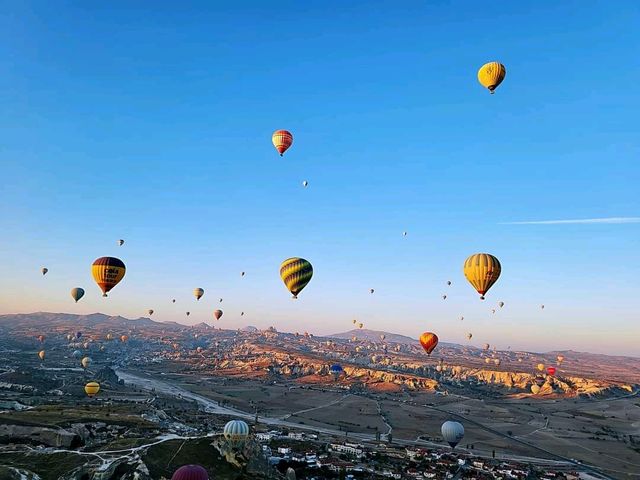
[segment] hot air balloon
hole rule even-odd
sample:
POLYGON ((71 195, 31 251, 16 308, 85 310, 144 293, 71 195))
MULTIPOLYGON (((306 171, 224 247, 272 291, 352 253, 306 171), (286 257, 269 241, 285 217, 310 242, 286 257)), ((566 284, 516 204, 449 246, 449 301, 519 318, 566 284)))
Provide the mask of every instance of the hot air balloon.
POLYGON ((437 372, 441 372, 443 368, 442 369, 442 365, 437 365, 435 368, 437 372))
POLYGON ((405 231, 403 233, 403 237, 406 237, 408 233, 409 232, 405 231))
POLYGON ((386 336, 385 334, 381 334, 380 336, 381 340, 382 340, 384 341, 386 337, 386 336))
POLYGON ((76 288, 71 289, 71 295, 74 300, 76 303, 84 296, 85 292, 83 288, 79 287, 74 287, 76 288))
POLYGON ((562 355, 558 355, 556 358, 558 365, 559 365, 563 362, 565 357, 562 355))
POLYGON ((353 319, 352 322, 354 325, 357 323, 356 319, 353 319))
POLYGON ((490 62, 483 65, 479 70, 477 75, 479 83, 484 87, 488 89, 491 94, 493 94, 495 90, 503 81, 506 75, 506 69, 504 65, 498 62, 490 62))
POLYGON ((176 303, 176 299, 172 299, 172 303, 176 303))
POLYGON ((305 187, 305 189, 308 185, 308 181, 304 180, 302 183, 303 187, 305 187))
POLYGON ((241 277, 244 277, 245 276, 245 272, 243 270, 241 273, 241 277))
POLYGON ((499 366, 501 364, 501 360, 498 358, 494 358, 496 359, 493 359, 494 364, 497 366, 499 366))
POLYGON ((491 344, 486 343, 483 346, 483 350, 487 351, 488 349, 489 351, 490 345, 491 344))
POLYGON ((362 329, 364 325, 363 323, 359 323, 358 325, 359 329, 362 329))
POLYGON ((106 336, 106 340, 109 341, 113 340, 113 334, 109 333, 106 336))
POLYGON ((491 359, 487 357, 488 358, 484 358, 486 359, 484 360, 486 364, 489 364, 491 361, 491 359))
POLYGON ((41 268, 42 275, 46 275, 47 271, 48 273, 48 268, 44 267, 41 268))
POLYGON ((243 316, 244 316, 244 312, 242 311, 240 315, 243 316))
POLYGON ((199 302, 200 298, 204 295, 204 289, 200 288, 195 288, 193 292, 194 295, 199 302))
POLYGON ((186 313, 186 316, 189 316, 190 314, 190 313, 188 310, 186 313))
POLYGON ((446 300, 447 296, 448 295, 442 295, 443 300, 446 300))
POLYGON ((86 349, 90 348, 89 347, 89 342, 84 342, 83 344, 83 348, 86 349))
POLYGON ((278 130, 273 133, 272 138, 272 142, 274 146, 280 155, 283 156, 284 152, 292 145, 293 141, 293 136, 289 131, 285 130, 278 130))
POLYGON ((89 357, 85 357, 81 360, 81 364, 84 369, 88 369, 92 362, 92 359, 89 357))
POLYGON ((438 343, 438 338, 436 334, 429 332, 424 332, 420 337, 419 341, 424 349, 429 356, 436 347, 438 343))
POLYGON ((85 391, 88 396, 91 397, 95 396, 99 391, 100 389, 100 384, 97 382, 90 382, 85 385, 85 391))
POLYGON ((464 428, 462 424, 458 422, 454 421, 447 421, 442 424, 441 431, 443 437, 446 442, 453 448, 461 441, 464 436, 464 428))
POLYGON ((119 259, 112 257, 102 257, 95 260, 92 265, 92 274, 95 281, 103 292, 103 296, 106 297, 108 292, 120 282, 125 275, 126 268, 124 263, 119 259))
POLYGON ((501 302, 498 302, 498 305, 501 309, 504 305, 504 302, 503 301, 499 301, 501 302))
POLYGON ((210 480, 207 471, 202 466, 198 465, 184 465, 176 470, 172 475, 171 480, 210 480))
POLYGON ((79 350, 74 350, 74 352, 72 354, 74 358, 79 359, 81 356, 82 358, 82 352, 79 350))
POLYGON ((376 291, 373 289, 374 288, 370 289, 370 293, 372 294, 376 291))
POLYGON ((38 337, 37 338, 40 343, 43 343, 45 340, 45 336, 43 335, 38 335, 38 337))
POLYGON ((219 303, 222 303, 223 302, 223 298, 220 298, 219 301, 219 303))
POLYGON ((541 387, 535 383, 531 385, 530 389, 533 394, 536 395, 540 392, 541 387))
POLYGON ((233 443, 240 443, 244 442, 247 438, 249 434, 249 427, 247 423, 241 420, 230 420, 225 426, 223 432, 224 438, 233 443))
POLYGON ((223 313, 223 311, 219 309, 218 309, 214 311, 213 314, 216 320, 218 320, 222 317, 223 313))
POLYGON ((337 379, 343 372, 343 370, 342 366, 338 364, 333 364, 335 365, 331 365, 330 370, 331 374, 337 379))
POLYGON ((538 363, 536 367, 538 371, 544 371, 545 367, 544 364, 540 363, 538 363))
POLYGON ((126 343, 127 342, 129 338, 128 335, 123 335, 125 334, 121 335, 120 339, 122 343, 126 343))
POLYGON ((473 336, 472 333, 467 333, 467 338, 470 340, 472 337, 473 336))
POLYGON ((544 310, 545 306, 544 304, 539 307, 543 310, 544 310))
POLYGON ((313 268, 310 262, 304 259, 296 257, 292 257, 281 263, 280 270, 280 275, 286 287, 292 294, 294 299, 298 297, 297 296, 305 287, 310 281, 313 275, 313 268))
POLYGON ((77 331, 75 335, 76 340, 77 339, 80 339, 82 335, 82 332, 81 331, 77 331))
POLYGON ((126 242, 122 239, 119 239, 118 241, 118 245, 121 246, 126 242))
POLYGON ((447 285, 450 286, 452 285, 452 282, 451 281, 447 281, 447 285))
POLYGON ((493 309, 491 310, 493 315, 494 313, 495 315, 496 310, 497 309, 493 309))
POLYGON ((484 253, 479 253, 470 256, 465 260, 463 270, 465 277, 478 292, 482 296, 479 298, 484 299, 485 294, 498 279, 501 272, 501 265, 497 258, 492 255, 484 253))
POLYGON ((199 353, 201 353, 203 350, 203 348, 199 346, 199 347, 196 348, 196 352, 199 353))
POLYGON ((154 311, 153 309, 149 309, 148 312, 149 315, 153 315, 154 311))
POLYGON ((464 320, 464 316, 460 316, 460 321, 463 321, 464 320))
POLYGON ((546 370, 548 375, 550 376, 554 376, 556 372, 556 367, 552 366, 548 366, 546 370))
POLYGON ((41 361, 44 361, 45 359, 45 350, 42 350, 38 352, 38 355, 41 361))

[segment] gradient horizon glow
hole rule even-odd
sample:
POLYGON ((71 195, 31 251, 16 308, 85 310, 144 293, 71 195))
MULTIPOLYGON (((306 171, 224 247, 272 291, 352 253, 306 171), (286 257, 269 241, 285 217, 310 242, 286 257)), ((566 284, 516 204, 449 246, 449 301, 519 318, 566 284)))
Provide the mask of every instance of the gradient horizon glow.
POLYGON ((137 318, 153 308, 155 321, 211 322, 216 307, 225 311, 217 326, 230 329, 251 325, 322 335, 350 330, 354 318, 371 328, 417 337, 427 329, 446 342, 484 344, 538 351, 569 349, 637 356, 639 296, 635 275, 640 259, 639 89, 640 8, 637 2, 537 2, 534 7, 515 2, 370 2, 346 6, 345 2, 279 2, 276 9, 263 2, 70 3, 11 0, 1 12, 0 139, 0 314, 41 311, 109 314, 137 318), (464 258, 479 251, 496 255, 503 265, 502 275, 483 303, 461 274, 464 258), (295 255, 311 261, 315 275, 298 300, 293 302, 277 274, 281 261, 295 255), (124 280, 104 300, 89 271, 94 258, 108 255, 120 257, 128 267, 124 280), (476 83, 477 68, 494 59, 506 64, 507 77, 493 96, 476 83), (282 127, 294 133, 294 145, 281 159, 271 144, 271 132, 282 127), (78 285, 88 292, 76 305, 68 291, 78 285), (191 294, 196 286, 206 290, 200 303, 191 294), (507 304, 493 316, 491 310, 499 300, 507 304))

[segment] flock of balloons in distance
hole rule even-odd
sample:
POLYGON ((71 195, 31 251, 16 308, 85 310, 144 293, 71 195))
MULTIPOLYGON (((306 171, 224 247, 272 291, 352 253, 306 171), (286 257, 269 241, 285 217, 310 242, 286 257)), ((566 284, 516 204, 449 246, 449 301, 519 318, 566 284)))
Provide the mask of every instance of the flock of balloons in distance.
MULTIPOLYGON (((484 301, 486 294, 499 278, 501 271, 501 264, 495 256, 487 253, 476 253, 466 259, 463 266, 463 274, 484 301)), ((280 277, 295 300, 313 277, 313 266, 307 259, 293 257, 283 261, 280 267, 280 277)), ((126 270, 124 262, 116 257, 100 257, 92 263, 92 276, 105 297, 124 277, 126 270)), ((505 66, 498 62, 491 62, 482 66, 478 72, 478 80, 492 95, 507 75, 505 66)), ((241 420, 233 420, 225 426, 223 434, 230 442, 243 442, 249 434, 249 426, 241 420)), ((185 465, 174 472, 171 480, 209 480, 205 469, 197 465, 185 465)), ((448 421, 442 425, 441 432, 444 439, 454 448, 464 436, 464 426, 458 422, 448 421)), ((276 130, 272 136, 272 142, 279 155, 283 156, 293 143, 293 134, 286 130, 276 130)), ((429 356, 438 344, 438 336, 432 332, 423 332, 419 340, 424 350, 429 356)), ((96 382, 89 382, 85 387, 86 394, 92 398, 100 391, 100 385, 96 382)), ((84 296, 85 290, 79 286, 71 290, 71 296, 77 302, 84 296)), ((343 371, 340 365, 332 365, 330 369, 331 373, 338 375, 343 371)), ((202 288, 196 288, 193 293, 198 301, 205 293, 202 288)), ((215 319, 219 321, 223 314, 223 310, 217 309, 212 313, 215 319)), ((85 369, 89 367, 91 360, 88 356, 80 362, 85 369)), ((555 374, 556 367, 547 367, 547 373, 551 376, 555 374)), ((532 390, 541 388, 540 380, 537 378, 532 390)), ((546 367, 542 364, 538 364, 537 369, 542 372, 546 367)), ((45 357, 45 350, 38 353, 42 361, 45 357)), ((44 276, 49 270, 45 267, 41 269, 44 276)), ((565 358, 558 355, 558 365, 565 358)), ((128 336, 122 335, 121 341, 126 342, 128 336)), ((308 181, 304 180, 302 186, 308 188, 308 181)), ((117 242, 121 247, 125 241, 121 239, 117 242)), ((500 301, 497 305, 502 309, 504 302, 500 301)), ((149 316, 154 313, 154 309, 148 309, 149 316)), ((364 323, 358 323, 359 329, 363 328, 364 323)), ((484 350, 488 350, 489 344, 484 344, 484 350)), ((469 333, 466 338, 471 339, 473 334, 469 333)), ((407 237, 407 232, 403 232, 403 236, 407 237)), ((370 293, 374 294, 374 289, 370 289, 370 293)), ((243 277, 245 272, 240 272, 243 277)), ((186 312, 187 317, 191 312, 186 312)))

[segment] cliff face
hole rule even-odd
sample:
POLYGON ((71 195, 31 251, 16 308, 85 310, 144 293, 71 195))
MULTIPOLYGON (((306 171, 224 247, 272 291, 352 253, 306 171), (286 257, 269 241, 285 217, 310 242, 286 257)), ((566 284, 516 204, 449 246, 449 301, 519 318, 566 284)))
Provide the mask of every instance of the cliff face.
POLYGON ((401 390, 447 391, 453 388, 502 390, 508 393, 531 394, 531 387, 537 384, 540 388, 537 396, 553 394, 567 396, 616 394, 634 391, 630 385, 571 376, 549 376, 536 373, 514 372, 455 365, 428 365, 416 362, 403 362, 381 354, 357 359, 352 363, 336 358, 343 368, 343 373, 334 376, 330 370, 330 364, 325 357, 319 357, 311 353, 285 351, 264 345, 250 345, 245 344, 216 365, 216 370, 227 376, 249 376, 253 378, 282 377, 294 380, 299 379, 305 383, 330 383, 343 386, 355 383, 374 389, 401 390))

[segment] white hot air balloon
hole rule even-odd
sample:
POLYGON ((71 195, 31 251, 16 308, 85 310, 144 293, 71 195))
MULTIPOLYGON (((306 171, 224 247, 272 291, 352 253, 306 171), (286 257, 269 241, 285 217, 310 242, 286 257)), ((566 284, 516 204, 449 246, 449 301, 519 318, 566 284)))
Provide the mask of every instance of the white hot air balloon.
POLYGON ((453 448, 461 441, 464 436, 464 428, 462 424, 458 422, 454 421, 447 421, 442 424, 441 431, 443 437, 446 442, 453 448))

